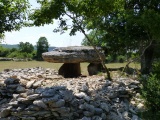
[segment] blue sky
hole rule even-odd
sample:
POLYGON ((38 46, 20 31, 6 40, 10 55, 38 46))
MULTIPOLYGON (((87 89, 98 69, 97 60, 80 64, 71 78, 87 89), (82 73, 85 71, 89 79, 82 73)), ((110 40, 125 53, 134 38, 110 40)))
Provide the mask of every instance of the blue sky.
MULTIPOLYGON (((52 46, 58 47, 75 46, 80 46, 83 38, 84 38, 84 35, 82 33, 78 32, 77 33, 75 36, 71 36, 70 37, 69 32, 63 33, 65 34, 56 33, 52 32, 54 31, 52 30, 58 26, 58 21, 54 21, 54 24, 47 25, 40 27, 29 27, 21 28, 20 31, 16 31, 8 32, 5 33, 5 38, 3 43, 10 44, 19 44, 19 42, 29 42, 35 45, 39 38, 43 36, 46 37, 51 47, 52 46)), ((33 8, 38 7, 38 3, 37 5, 36 0, 29 0, 30 2, 33 6, 33 8)))

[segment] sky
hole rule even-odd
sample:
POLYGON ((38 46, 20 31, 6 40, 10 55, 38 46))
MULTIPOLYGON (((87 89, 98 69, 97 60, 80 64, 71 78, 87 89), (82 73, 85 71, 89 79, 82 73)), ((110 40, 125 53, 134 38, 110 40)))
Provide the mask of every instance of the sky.
MULTIPOLYGON (((84 37, 84 36, 81 32, 77 32, 75 36, 70 36, 68 31, 65 33, 64 34, 56 33, 53 32, 54 28, 56 28, 58 25, 58 21, 54 21, 54 24, 45 25, 40 27, 25 27, 20 29, 20 31, 16 31, 8 32, 5 33, 5 38, 3 44, 19 44, 19 42, 29 42, 34 45, 37 43, 39 38, 42 37, 46 37, 50 46, 60 47, 75 46, 80 46, 82 41, 84 37)), ((38 7, 38 3, 37 5, 36 0, 30 0, 28 1, 32 4, 32 8, 36 8, 38 7)))

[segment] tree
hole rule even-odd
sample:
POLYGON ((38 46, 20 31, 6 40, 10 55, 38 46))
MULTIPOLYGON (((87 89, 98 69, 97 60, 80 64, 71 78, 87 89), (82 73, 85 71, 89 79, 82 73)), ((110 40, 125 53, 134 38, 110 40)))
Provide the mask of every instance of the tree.
MULTIPOLYGON (((138 36, 137 40, 135 36, 131 36, 131 39, 133 42, 137 43, 138 48, 141 58, 141 70, 142 74, 148 74, 151 70, 152 63, 153 61, 154 49, 157 45, 160 39, 160 33, 159 35, 160 29, 159 30, 160 24, 160 20, 159 22, 160 16, 160 1, 156 0, 151 1, 153 0, 137 1, 132 0, 127 2, 126 3, 125 7, 126 17, 126 24, 127 38, 129 38, 130 37, 129 35, 132 31, 132 35, 136 35, 138 36)), ((136 44, 133 45, 136 46, 136 44)))
POLYGON ((42 53, 47 52, 48 52, 49 45, 46 37, 40 37, 37 43, 37 60, 43 60, 42 55, 42 53))
POLYGON ((4 32, 8 31, 9 32, 13 30, 19 30, 24 24, 25 26, 25 20, 27 16, 27 11, 29 7, 29 5, 28 0, 0 0, 0 38, 3 38, 4 36, 4 32))
MULTIPOLYGON (((115 9, 112 11, 106 16, 100 16, 106 18, 102 20, 97 27, 98 31, 102 33, 101 36, 101 40, 99 39, 94 39, 96 44, 98 40, 102 41, 97 43, 99 43, 103 46, 105 42, 105 45, 109 52, 112 51, 115 53, 119 53, 120 52, 124 54, 125 54, 129 51, 138 51, 139 55, 141 58, 141 70, 142 74, 147 74, 150 72, 153 59, 154 51, 154 50, 158 45, 160 36, 159 32, 160 32, 159 26, 160 28, 160 20, 159 22, 160 16, 160 1, 156 1, 146 0, 142 1, 132 0, 127 0, 123 2, 122 3, 119 9, 115 9)), ((89 27, 93 29, 96 27, 91 24, 89 27)), ((99 35, 98 33, 97 36, 99 35)))
POLYGON ((0 46, 0 57, 8 57, 6 56, 10 53, 10 49, 6 48, 5 48, 2 46, 0 46))
POLYGON ((34 47, 31 43, 27 42, 23 43, 24 42, 20 42, 18 46, 19 46, 19 51, 21 52, 32 53, 34 51, 34 47))
POLYGON ((100 21, 104 19, 103 18, 99 16, 104 16, 108 15, 108 13, 117 7, 117 4, 122 1, 121 0, 117 1, 118 0, 111 0, 113 1, 107 0, 62 0, 52 0, 48 1, 44 0, 39 1, 39 2, 41 6, 40 8, 35 10, 34 12, 30 17, 31 20, 33 20, 33 24, 37 26, 38 26, 51 23, 53 22, 53 19, 58 19, 60 22, 59 28, 54 30, 54 32, 63 32, 70 29, 70 35, 75 35, 76 32, 79 31, 83 33, 87 39, 92 45, 99 56, 102 62, 103 67, 105 68, 109 79, 111 79, 109 72, 105 64, 100 55, 98 50, 95 48, 97 47, 92 44, 92 41, 88 36, 85 31, 85 30, 87 27, 87 25, 92 24, 95 28, 96 30, 96 26, 98 26, 100 21), (71 24, 67 24, 68 19, 70 19, 72 22, 72 26, 71 24))

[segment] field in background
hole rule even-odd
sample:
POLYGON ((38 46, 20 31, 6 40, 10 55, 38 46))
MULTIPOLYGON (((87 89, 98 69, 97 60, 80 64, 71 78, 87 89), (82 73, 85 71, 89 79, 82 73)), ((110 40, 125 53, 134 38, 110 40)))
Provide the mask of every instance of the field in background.
MULTIPOLYGON (((11 69, 26 68, 40 67, 47 68, 51 68, 57 70, 59 69, 62 64, 63 63, 52 63, 41 61, 33 61, 23 62, 7 61, 0 61, 0 72, 4 70, 5 69, 11 69)), ((123 67, 127 64, 125 63, 110 63, 105 65, 109 68, 116 68, 123 67)), ((81 63, 81 70, 83 75, 88 75, 87 68, 87 67, 89 63, 81 63)), ((141 67, 139 66, 141 65, 132 63, 131 62, 130 67, 138 69, 141 67)))

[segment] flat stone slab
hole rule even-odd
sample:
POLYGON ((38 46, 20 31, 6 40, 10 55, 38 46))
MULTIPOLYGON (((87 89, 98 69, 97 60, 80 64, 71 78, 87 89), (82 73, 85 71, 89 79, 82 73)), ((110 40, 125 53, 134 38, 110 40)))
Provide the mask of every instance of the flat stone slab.
MULTIPOLYGON (((63 47, 57 48, 52 51, 48 52, 42 54, 42 56, 45 61, 56 63, 75 63, 86 62, 93 63, 100 62, 99 56, 97 54, 93 47, 89 46, 72 46, 70 47, 63 47)), ((103 61, 105 58, 105 56, 101 49, 100 48, 96 48, 100 50, 101 50, 100 54, 101 54, 103 61)))

